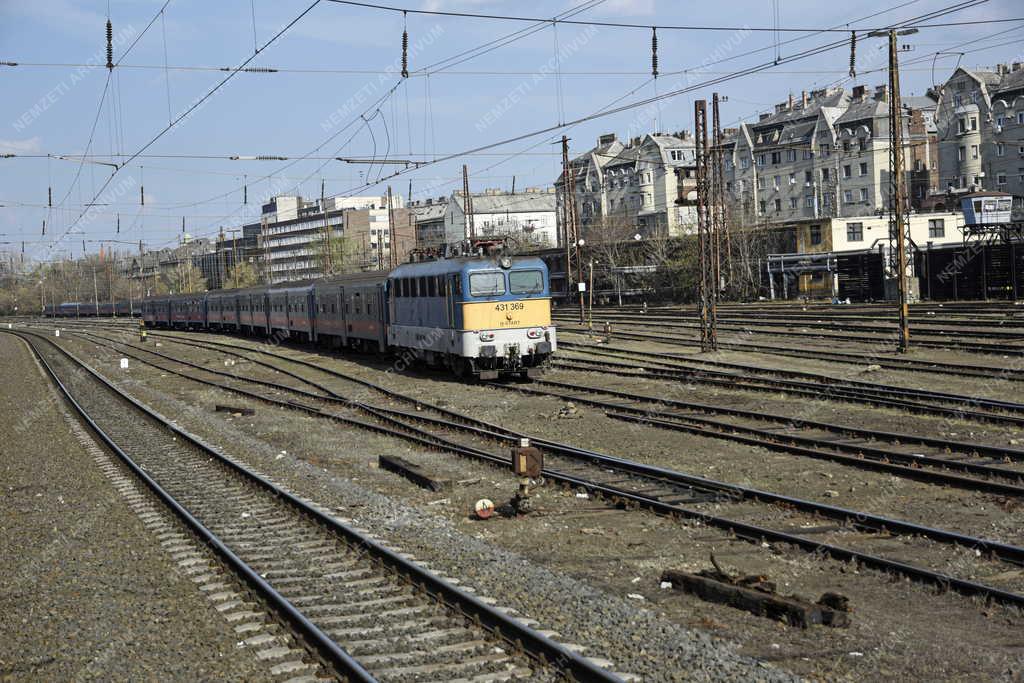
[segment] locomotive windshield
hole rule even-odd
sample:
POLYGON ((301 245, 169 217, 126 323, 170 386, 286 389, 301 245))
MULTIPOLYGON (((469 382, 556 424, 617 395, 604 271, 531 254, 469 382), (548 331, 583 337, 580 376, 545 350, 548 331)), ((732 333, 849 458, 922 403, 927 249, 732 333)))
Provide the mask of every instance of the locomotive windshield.
POLYGON ((481 272, 477 273, 472 273, 469 278, 471 297, 500 295, 505 293, 505 286, 503 273, 499 272, 481 272))
POLYGON ((513 271, 509 273, 509 285, 510 293, 515 294, 534 294, 543 292, 544 288, 543 276, 541 271, 537 270, 525 270, 521 271, 513 271))

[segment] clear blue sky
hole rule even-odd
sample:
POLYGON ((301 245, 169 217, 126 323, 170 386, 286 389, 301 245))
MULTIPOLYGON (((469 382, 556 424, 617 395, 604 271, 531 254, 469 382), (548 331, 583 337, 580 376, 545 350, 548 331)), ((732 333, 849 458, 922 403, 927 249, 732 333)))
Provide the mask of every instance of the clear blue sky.
MULTIPOLYGON (((369 106, 398 83, 403 15, 322 1, 249 65, 292 70, 275 73, 241 73, 116 175, 84 220, 72 224, 111 174, 110 166, 46 158, 47 154, 81 155, 96 121, 90 152, 100 161, 125 161, 116 154, 133 154, 227 75, 194 67, 235 67, 254 53, 254 39, 261 45, 311 4, 312 0, 172 0, 115 72, 99 110, 107 78, 104 30, 109 5, 115 36, 115 62, 157 14, 164 0, 0 0, 0 60, 21 63, 19 67, 0 66, 0 151, 44 157, 0 160, 0 243, 0 250, 18 250, 25 239, 28 257, 53 258, 65 250, 79 257, 83 240, 118 239, 152 248, 175 243, 184 217, 189 234, 210 235, 254 217, 267 194, 292 192, 319 197, 321 177, 329 194, 379 194, 390 184, 404 197, 412 180, 412 198, 446 195, 461 185, 461 163, 469 164, 473 190, 495 187, 549 186, 559 172, 557 133, 518 141, 494 150, 424 167, 365 189, 360 186, 400 167, 310 159, 297 162, 200 159, 196 156, 269 155, 299 157, 323 146, 317 156, 387 157, 420 161, 473 148, 585 116, 615 102, 630 103, 843 38, 841 34, 782 33, 777 48, 774 33, 659 31, 660 72, 656 84, 650 80, 650 30, 562 25, 537 32, 426 77, 417 71, 531 24, 408 14, 412 75, 379 108, 369 106), (248 176, 248 206, 242 206, 243 176, 248 176), (145 186, 146 207, 139 206, 140 184, 145 186), (54 209, 45 205, 52 184, 54 209)), ((792 94, 831 84, 884 83, 884 40, 867 38, 858 44, 858 79, 848 79, 849 49, 844 48, 662 101, 660 109, 628 110, 570 128, 573 152, 591 147, 599 134, 642 135, 657 126, 666 132, 692 128, 692 101, 716 90, 729 99, 721 108, 725 124, 752 118, 792 94)), ((940 55, 933 75, 931 55, 942 50, 971 51, 961 59, 969 67, 1024 60, 1019 30, 1024 22, 927 29, 905 39, 914 49, 904 55, 903 94, 922 94, 933 81, 942 82, 959 58, 940 55)), ((772 2, 691 3, 674 0, 596 0, 575 18, 644 24, 773 27, 772 2)), ((824 3, 819 0, 778 0, 780 26, 826 28, 880 12, 857 27, 883 26, 946 7, 943 1, 824 3)), ((389 0, 407 8, 545 17, 582 5, 583 0, 389 0)), ((1018 0, 995 0, 937 21, 964 21, 1024 16, 1018 0)))

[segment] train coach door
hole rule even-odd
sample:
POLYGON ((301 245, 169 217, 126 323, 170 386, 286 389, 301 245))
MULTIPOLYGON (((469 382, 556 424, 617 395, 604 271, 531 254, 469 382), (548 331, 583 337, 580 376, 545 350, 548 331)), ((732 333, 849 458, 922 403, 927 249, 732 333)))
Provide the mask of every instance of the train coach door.
POLYGON ((445 282, 446 309, 447 315, 448 329, 451 330, 455 328, 455 311, 454 288, 454 284, 458 275, 450 275, 445 282))

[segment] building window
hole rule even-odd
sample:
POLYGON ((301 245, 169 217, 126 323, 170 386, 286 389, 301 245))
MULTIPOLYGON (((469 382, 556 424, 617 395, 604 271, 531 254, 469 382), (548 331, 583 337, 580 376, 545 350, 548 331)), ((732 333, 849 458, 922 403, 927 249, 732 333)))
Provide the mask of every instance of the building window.
POLYGON ((953 96, 953 104, 956 108, 962 105, 962 96, 958 94, 957 94, 953 96))
POLYGON ((860 200, 863 202, 867 202, 869 198, 869 192, 867 188, 860 188, 860 200))
POLYGON ((774 207, 776 212, 780 212, 782 207, 781 204, 781 199, 778 198, 774 200, 774 207))
POLYGON ((977 117, 972 116, 970 119, 970 127, 971 131, 976 131, 977 129, 977 117))
POLYGON ((775 190, 779 190, 780 188, 780 183, 781 179, 779 175, 775 175, 774 177, 773 175, 773 185, 775 190))
POLYGON ((1007 185, 1007 175, 1004 173, 998 173, 997 176, 997 185, 1007 185))
POLYGON ((928 238, 945 238, 944 219, 928 219, 928 238))
POLYGON ((1017 112, 1016 119, 1018 125, 1024 125, 1024 111, 1017 112))
POLYGON ((789 204, 791 209, 795 209, 798 208, 798 199, 795 197, 791 197, 789 200, 789 204))
POLYGON ((822 168, 821 170, 822 180, 827 183, 830 179, 830 169, 826 168, 822 168))
POLYGON ((805 197, 805 207, 808 208, 814 208, 814 197, 813 195, 809 195, 805 197))
POLYGON ((971 159, 975 160, 978 159, 979 155, 979 149, 978 145, 972 145, 971 148, 971 159))
POLYGON ((788 150, 787 153, 787 161, 791 162, 796 161, 796 150, 788 150))
POLYGON ((849 165, 844 165, 843 168, 843 176, 844 178, 848 178, 852 177, 852 167, 849 165))
POLYGON ((852 242, 858 242, 863 241, 863 223, 859 222, 846 223, 847 233, 847 241, 852 242))
POLYGON ((962 118, 958 120, 958 132, 961 134, 965 133, 967 129, 967 125, 966 119, 962 118))
POLYGON ((866 162, 861 162, 859 165, 859 176, 866 176, 868 173, 868 167, 866 162))
POLYGON ((843 151, 845 152, 849 152, 851 147, 849 141, 844 141, 843 144, 843 151))
POLYGON ((858 141, 858 147, 860 151, 865 151, 867 148, 867 139, 865 138, 859 138, 858 141))
POLYGON ((744 169, 748 169, 750 166, 750 159, 744 157, 742 158, 741 159, 741 168, 744 169))
POLYGON ((771 163, 774 165, 778 165, 781 161, 781 152, 771 152, 771 163))
POLYGON ((1005 144, 1001 142, 996 144, 996 154, 1000 157, 1005 156, 1005 144))
POLYGON ((830 157, 831 153, 831 145, 827 143, 820 145, 821 153, 826 157, 830 157))
POLYGON ((759 154, 757 157, 757 165, 760 166, 764 166, 765 164, 766 155, 764 154, 759 154))
MULTIPOLYGON (((821 225, 811 225, 809 228, 809 238, 811 246, 820 245, 822 241, 821 225)), ((809 197, 808 199, 813 201, 813 198, 809 197)))
POLYGON ((760 214, 764 214, 766 210, 766 203, 763 199, 759 203, 759 212, 760 214))
POLYGON ((806 170, 804 174, 804 179, 805 183, 809 183, 813 182, 813 172, 810 170, 806 170))
POLYGON ((1005 117, 1002 115, 1000 115, 996 117, 996 123, 997 127, 1001 129, 1005 122, 1005 117))
POLYGON ((851 190, 845 190, 843 194, 845 203, 853 203, 853 194, 851 190))
POLYGON ((963 161, 965 160, 966 156, 966 149, 963 145, 958 148, 958 161, 962 162, 963 161))

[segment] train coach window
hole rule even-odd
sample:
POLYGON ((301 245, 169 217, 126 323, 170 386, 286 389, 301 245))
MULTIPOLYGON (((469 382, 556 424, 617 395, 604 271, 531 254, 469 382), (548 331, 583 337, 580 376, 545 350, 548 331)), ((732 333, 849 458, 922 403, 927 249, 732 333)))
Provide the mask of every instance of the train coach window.
POLYGON ((511 294, 534 294, 542 292, 544 289, 543 276, 541 271, 537 270, 525 270, 523 271, 513 271, 509 273, 509 289, 511 294))
POLYGON ((432 276, 426 277, 427 283, 427 296, 432 297, 437 297, 437 286, 436 277, 432 276))
POLYGON ((504 276, 502 272, 479 272, 471 274, 469 279, 470 289, 470 295, 475 297, 500 295, 505 293, 504 276))
POLYGON ((418 280, 418 292, 420 297, 424 297, 429 296, 429 292, 427 282, 429 278, 425 277, 419 277, 418 280))

